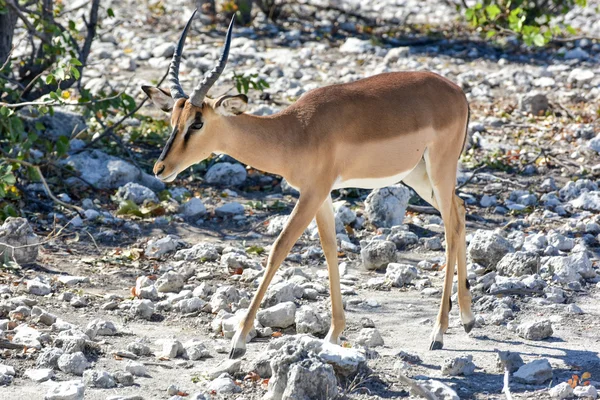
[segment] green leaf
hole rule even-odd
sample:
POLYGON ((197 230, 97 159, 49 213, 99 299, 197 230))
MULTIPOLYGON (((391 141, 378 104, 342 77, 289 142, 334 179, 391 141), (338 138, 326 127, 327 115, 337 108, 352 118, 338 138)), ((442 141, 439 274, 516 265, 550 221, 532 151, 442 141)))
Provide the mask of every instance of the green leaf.
POLYGON ((535 35, 533 39, 533 42, 536 46, 541 47, 545 45, 546 44, 546 40, 544 36, 543 35, 538 33, 538 34, 535 35))
POLYGON ((76 67, 72 66, 70 69, 71 73, 76 80, 78 80, 80 77, 80 73, 78 69, 76 67))
POLYGON ((115 16, 114 12, 112 8, 108 8, 107 11, 107 15, 110 17, 115 17, 115 16))
POLYGON ((501 13, 501 9, 495 4, 489 4, 485 9, 486 12, 490 20, 495 20, 497 16, 501 13))
POLYGON ((73 20, 69 20, 68 22, 68 26, 70 30, 74 30, 76 29, 76 25, 74 21, 73 20))
POLYGON ((486 35, 486 39, 490 39, 495 36, 497 32, 494 30, 491 30, 487 31, 486 35))
POLYGON ((66 136, 60 136, 56 143, 56 149, 58 158, 59 157, 61 157, 66 154, 69 148, 69 138, 66 136))
POLYGON ((76 58, 71 58, 69 62, 71 65, 76 66, 82 66, 83 64, 76 58))

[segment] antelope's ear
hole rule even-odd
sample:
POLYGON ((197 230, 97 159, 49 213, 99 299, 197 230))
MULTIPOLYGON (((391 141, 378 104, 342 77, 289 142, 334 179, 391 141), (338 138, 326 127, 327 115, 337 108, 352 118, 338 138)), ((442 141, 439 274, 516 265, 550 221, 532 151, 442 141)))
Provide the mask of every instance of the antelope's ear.
POLYGON ((148 86, 142 86, 142 89, 157 107, 166 112, 170 112, 173 108, 174 102, 170 94, 170 89, 162 89, 154 87, 148 86))
POLYGON ((222 115, 227 116, 231 116, 238 115, 242 113, 246 110, 247 106, 248 100, 247 96, 243 94, 237 95, 226 95, 221 97, 215 101, 213 107, 216 112, 222 115))

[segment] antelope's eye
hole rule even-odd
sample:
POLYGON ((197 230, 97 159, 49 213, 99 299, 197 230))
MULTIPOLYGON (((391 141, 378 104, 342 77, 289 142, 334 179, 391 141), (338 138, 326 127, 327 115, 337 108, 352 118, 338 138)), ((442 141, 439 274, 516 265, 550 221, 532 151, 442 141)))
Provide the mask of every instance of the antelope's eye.
POLYGON ((196 130, 198 130, 202 128, 203 124, 203 122, 196 121, 191 125, 191 129, 196 130))

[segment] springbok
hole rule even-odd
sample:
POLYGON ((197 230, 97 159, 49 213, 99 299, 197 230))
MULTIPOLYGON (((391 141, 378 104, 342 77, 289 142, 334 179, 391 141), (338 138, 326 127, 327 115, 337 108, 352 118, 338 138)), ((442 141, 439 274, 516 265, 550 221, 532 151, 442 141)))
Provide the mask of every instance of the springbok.
POLYGON ((170 114, 172 131, 153 170, 156 176, 164 182, 171 182, 183 170, 215 153, 225 153, 254 168, 282 176, 301 194, 284 228, 276 240, 269 255, 263 280, 233 338, 229 358, 238 358, 245 354, 247 337, 267 288, 278 268, 304 230, 315 216, 328 268, 332 314, 331 326, 325 340, 336 344, 346 325, 341 295, 334 216, 330 191, 342 188, 380 188, 402 181, 411 187, 426 201, 439 210, 444 222, 446 243, 446 265, 442 300, 432 333, 430 349, 441 349, 451 307, 452 282, 456 263, 458 267, 458 300, 464 331, 469 332, 474 325, 466 268, 465 203, 455 194, 457 164, 465 142, 470 108, 463 90, 448 80, 431 72, 402 72, 386 73, 349 83, 318 88, 305 94, 295 103, 277 114, 266 116, 244 115, 247 103, 246 95, 225 95, 215 99, 205 96, 226 66, 232 34, 233 19, 228 29, 222 54, 216 65, 188 97, 179 82, 178 73, 184 43, 195 12, 183 30, 169 68, 170 90, 145 86, 141 87, 157 107, 170 114))

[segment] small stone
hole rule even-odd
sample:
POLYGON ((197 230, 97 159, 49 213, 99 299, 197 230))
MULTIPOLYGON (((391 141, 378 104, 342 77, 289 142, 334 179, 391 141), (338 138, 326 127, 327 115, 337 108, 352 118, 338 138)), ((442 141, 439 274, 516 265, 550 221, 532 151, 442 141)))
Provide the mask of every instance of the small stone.
POLYGON ((532 92, 528 92, 522 95, 519 99, 519 107, 521 110, 534 115, 537 116, 546 112, 549 108, 549 101, 546 95, 539 92, 534 91, 532 92))
POLYGON ((550 337, 553 333, 552 325, 550 320, 544 320, 540 321, 528 321, 521 324, 517 327, 517 334, 521 337, 530 340, 542 340, 550 337))
POLYGON ((216 366, 207 372, 208 378, 210 379, 214 379, 224 374, 234 375, 240 371, 241 367, 241 360, 225 359, 220 363, 216 366))
POLYGON ((150 240, 145 251, 146 257, 153 258, 158 258, 165 254, 166 254, 175 250, 179 244, 179 240, 175 237, 171 235, 166 235, 168 236, 155 240, 150 240))
POLYGON ((357 338, 356 343, 367 347, 376 347, 384 345, 384 341, 379 331, 375 328, 363 328, 359 333, 359 337, 357 338))
POLYGON ((58 367, 58 360, 60 356, 64 354, 63 350, 59 348, 45 348, 39 355, 36 361, 36 366, 39 368, 48 368, 50 369, 58 367))
POLYGON ((477 230, 470 242, 467 251, 471 258, 472 262, 480 264, 484 266, 493 268, 507 253, 514 251, 514 250, 510 242, 498 234, 492 231, 482 230, 477 230))
POLYGON ((166 340, 161 340, 162 344, 162 356, 167 357, 171 359, 175 358, 180 355, 183 354, 184 350, 183 346, 179 340, 173 339, 164 339, 166 340))
POLYGON ((591 385, 587 385, 585 386, 577 386, 573 389, 574 395, 578 397, 578 398, 595 399, 598 397, 598 393, 596 387, 591 385))
POLYGON ((397 225, 401 225, 403 222, 407 205, 410 198, 410 190, 406 187, 402 185, 395 185, 384 188, 376 189, 371 192, 365 201, 365 213, 368 219, 377 227, 391 227, 397 225))
POLYGON ((72 380, 57 383, 50 387, 50 388, 45 395, 44 400, 84 400, 85 387, 84 383, 80 380, 72 380))
POLYGON ((205 176, 207 183, 213 184, 217 184, 230 187, 231 186, 237 186, 242 184, 247 179, 247 173, 245 168, 241 164, 224 162, 222 163, 218 163, 209 168, 205 176))
POLYGON ((284 302, 260 311, 257 314, 257 319, 262 326, 274 328, 287 328, 295 323, 296 305, 292 302, 284 302))
POLYGON ((300 333, 319 334, 325 332, 328 328, 328 324, 319 312, 315 311, 312 307, 307 305, 302 305, 296 312, 295 316, 296 332, 300 333))
POLYGON ((39 296, 45 296, 51 293, 52 289, 50 285, 37 279, 32 279, 34 280, 28 280, 27 283, 27 287, 28 293, 39 296))
POLYGON ((535 274, 539 272, 540 266, 540 257, 535 253, 523 251, 518 251, 518 252, 506 254, 497 264, 496 269, 501 275, 510 276, 519 276, 535 274))
POLYGON ((551 366, 547 359, 541 359, 535 360, 524 365, 517 370, 513 375, 514 379, 519 382, 527 384, 542 384, 551 379, 553 375, 551 366))
POLYGON ((149 320, 154 312, 154 304, 149 300, 145 299, 143 300, 133 300, 131 305, 130 311, 133 315, 138 316, 144 319, 149 320))
POLYGON ((178 212, 182 214, 186 217, 195 217, 200 216, 206 214, 206 208, 202 201, 198 198, 192 197, 185 203, 181 205, 178 212))
POLYGON ((401 287, 405 286, 409 284, 417 277, 419 272, 418 269, 410 265, 406 264, 389 263, 386 270, 385 278, 392 283, 393 286, 397 287, 401 287))
POLYGON ((215 213, 219 216, 224 216, 243 215, 245 211, 244 207, 242 204, 235 202, 231 202, 219 207, 215 208, 215 213))
POLYGON ((445 359, 441 371, 443 375, 455 376, 460 375, 468 376, 473 374, 476 368, 475 364, 472 361, 472 357, 473 356, 469 355, 465 357, 458 357, 450 359, 445 359))
POLYGON ((157 289, 159 293, 172 292, 179 292, 183 288, 185 281, 184 277, 180 274, 176 272, 172 271, 168 271, 157 279, 155 283, 157 289))
POLYGON ((144 186, 134 182, 128 182, 123 186, 119 188, 115 196, 116 200, 121 202, 126 201, 130 201, 138 205, 144 203, 144 201, 150 201, 156 203, 160 202, 157 196, 151 189, 144 186))
POLYGON ((38 383, 46 381, 50 379, 54 376, 54 370, 50 368, 43 368, 39 369, 29 369, 24 372, 24 376, 38 383))
POLYGON ((223 374, 217 378, 212 381, 207 387, 208 392, 213 392, 220 395, 225 394, 229 394, 238 393, 242 391, 241 387, 238 386, 229 375, 223 374))
POLYGON ((134 376, 136 376, 143 377, 148 375, 148 371, 146 366, 143 364, 139 362, 128 360, 125 366, 125 371, 130 373, 134 376))
POLYGON ((173 56, 173 55, 175 51, 176 47, 174 43, 162 43, 152 49, 152 53, 153 57, 158 58, 167 58, 173 56))
POLYGON ((390 263, 396 261, 396 245, 390 241, 373 240, 361 249, 361 257, 364 267, 368 270, 375 270, 386 266, 390 263))
POLYGON ((86 332, 90 330, 94 332, 94 336, 112 336, 117 335, 118 331, 116 327, 113 322, 105 320, 96 319, 89 323, 86 329, 86 332))
POLYGON ((102 388, 107 389, 116 387, 117 385, 112 375, 106 371, 96 370, 89 370, 84 372, 84 382, 88 385, 98 388, 102 388))
POLYGON ((86 368, 87 369, 90 365, 82 352, 77 352, 70 354, 64 354, 59 357, 57 364, 59 369, 64 372, 67 373, 81 376, 86 368))
POLYGON ((553 387, 549 390, 549 395, 554 399, 567 399, 573 397, 574 393, 573 389, 570 384, 566 382, 563 382, 553 387))
POLYGON ((206 346, 203 342, 198 339, 193 339, 184 343, 183 346, 185 353, 186 357, 191 360, 198 360, 210 356, 210 353, 206 346))
POLYGON ((133 375, 129 372, 118 371, 113 374, 114 379, 121 385, 124 386, 132 386, 134 383, 134 379, 133 375))
POLYGON ((367 53, 374 48, 370 40, 362 40, 354 37, 350 37, 339 47, 339 52, 343 53, 360 54, 367 53))
POLYGON ((507 351, 500 351, 497 353, 496 366, 499 372, 503 372, 507 368, 511 374, 524 365, 522 358, 519 353, 507 351))

